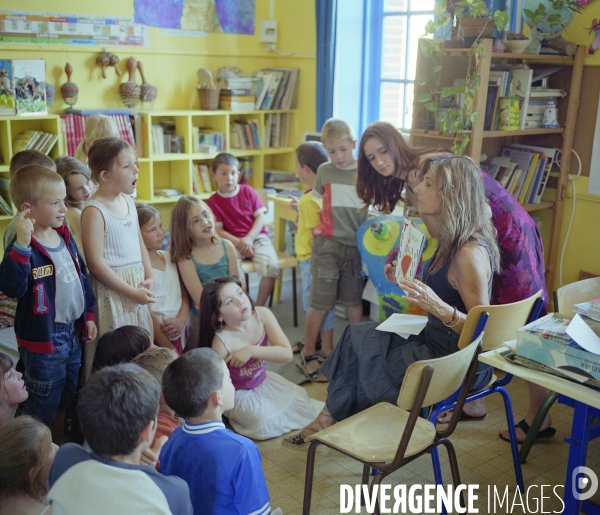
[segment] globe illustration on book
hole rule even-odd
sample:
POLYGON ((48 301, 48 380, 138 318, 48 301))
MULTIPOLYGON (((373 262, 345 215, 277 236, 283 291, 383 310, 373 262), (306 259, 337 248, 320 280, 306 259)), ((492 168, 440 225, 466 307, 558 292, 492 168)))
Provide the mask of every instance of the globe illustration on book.
MULTIPOLYGON (((564 21, 566 26, 570 23, 573 12, 568 9, 563 9, 559 11, 553 9, 553 3, 549 0, 523 0, 523 10, 527 9, 532 11, 536 10, 539 4, 542 4, 545 8, 546 12, 552 14, 559 14, 564 21)), ((538 31, 545 37, 554 37, 559 35, 564 30, 563 26, 558 25, 551 27, 544 21, 537 24, 538 31)), ((523 20, 531 27, 531 22, 523 12, 523 20)))

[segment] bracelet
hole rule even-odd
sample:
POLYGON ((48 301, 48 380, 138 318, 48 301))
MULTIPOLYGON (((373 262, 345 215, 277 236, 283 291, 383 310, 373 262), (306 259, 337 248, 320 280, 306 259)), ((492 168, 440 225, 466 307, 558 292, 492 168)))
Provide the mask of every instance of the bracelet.
POLYGON ((453 315, 449 321, 447 322, 442 322, 445 326, 450 328, 454 327, 458 325, 460 321, 460 317, 458 315, 458 311, 456 307, 454 307, 454 311, 453 315))

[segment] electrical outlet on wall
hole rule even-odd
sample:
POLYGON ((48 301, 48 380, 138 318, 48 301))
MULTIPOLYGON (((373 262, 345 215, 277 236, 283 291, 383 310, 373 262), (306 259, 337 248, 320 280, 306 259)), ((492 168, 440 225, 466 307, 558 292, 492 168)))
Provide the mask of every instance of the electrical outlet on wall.
POLYGON ((266 43, 276 43, 277 41, 278 28, 277 27, 277 21, 273 20, 262 20, 260 23, 260 28, 259 41, 266 43))

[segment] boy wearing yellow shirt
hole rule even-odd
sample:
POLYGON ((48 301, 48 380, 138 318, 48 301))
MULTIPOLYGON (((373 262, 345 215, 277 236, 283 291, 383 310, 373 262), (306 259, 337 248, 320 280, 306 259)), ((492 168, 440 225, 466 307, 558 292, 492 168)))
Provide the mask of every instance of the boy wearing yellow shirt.
MULTIPOLYGON (((322 208, 322 200, 315 197, 312 192, 317 180, 317 170, 322 163, 329 161, 327 152, 322 144, 317 141, 305 142, 298 146, 295 152, 295 159, 298 177, 300 181, 309 185, 309 189, 301 196, 297 204, 298 216, 297 231, 295 239, 295 248, 296 256, 299 262, 302 279, 303 305, 305 312, 309 309, 310 292, 312 281, 312 277, 310 265, 312 252, 313 240, 312 230, 320 223, 319 215, 322 208)), ((326 314, 320 333, 321 342, 328 348, 332 348, 334 329, 336 324, 335 313, 333 309, 326 314)), ((298 342, 293 349, 295 353, 300 352, 303 346, 302 342, 298 342)))

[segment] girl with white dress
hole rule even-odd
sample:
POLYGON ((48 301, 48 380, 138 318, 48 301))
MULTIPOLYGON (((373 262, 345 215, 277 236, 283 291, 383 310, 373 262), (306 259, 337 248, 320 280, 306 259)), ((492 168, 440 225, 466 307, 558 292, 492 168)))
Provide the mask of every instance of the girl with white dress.
MULTIPOLYGON (((134 203, 131 196, 135 191, 138 175, 137 159, 133 150, 128 143, 117 138, 105 138, 96 141, 89 150, 88 162, 93 178, 99 185, 98 191, 84 205, 82 216, 82 242, 93 288, 97 298, 96 317, 99 337, 109 331, 124 325, 133 325, 145 328, 153 339, 153 327, 148 304, 155 302, 156 298, 152 292, 154 280, 150 259, 142 238, 134 203)), ((85 378, 89 375, 97 342, 86 343, 85 354, 85 378)))
POLYGON ((240 280, 234 276, 217 278, 204 286, 200 302, 200 347, 212 347, 226 362, 236 391, 234 408, 225 413, 235 431, 249 438, 261 440, 277 437, 296 428, 304 427, 305 423, 315 418, 316 411, 303 388, 290 382, 278 374, 265 369, 265 362, 284 363, 291 361, 293 355, 289 341, 272 312, 264 307, 255 307, 253 302, 244 291, 240 280))
POLYGON ((136 203, 139 224, 143 240, 149 255, 155 280, 153 292, 156 296, 156 302, 150 305, 154 332, 154 343, 159 346, 173 349, 181 354, 185 345, 185 336, 190 307, 189 297, 182 285, 176 265, 171 262, 170 253, 162 249, 164 237, 161 214, 153 207, 142 203, 136 203))

